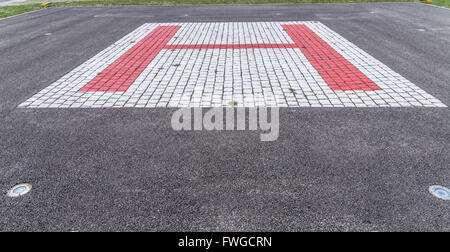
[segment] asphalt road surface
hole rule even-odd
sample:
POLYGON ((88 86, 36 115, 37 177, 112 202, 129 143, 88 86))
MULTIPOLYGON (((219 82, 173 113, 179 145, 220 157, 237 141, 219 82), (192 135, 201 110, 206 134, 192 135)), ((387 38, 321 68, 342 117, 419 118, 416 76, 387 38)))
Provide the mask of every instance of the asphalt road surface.
POLYGON ((27 0, 0 0, 0 6, 4 6, 16 4, 21 2, 25 2, 27 0))
POLYGON ((260 142, 259 132, 247 131, 173 131, 170 122, 173 109, 157 108, 150 109, 138 108, 98 109, 94 108, 26 109, 17 107, 22 103, 72 70, 145 23, 265 21, 320 21, 446 105, 450 105, 450 13, 447 9, 413 3, 399 4, 356 4, 227 6, 52 8, 7 19, 0 20, 0 231, 450 231, 450 203, 433 197, 427 190, 432 185, 450 186, 450 112, 447 108, 282 108, 280 112, 280 138, 273 142, 260 142), (33 183, 33 191, 20 198, 9 198, 5 195, 11 187, 22 182, 33 183))

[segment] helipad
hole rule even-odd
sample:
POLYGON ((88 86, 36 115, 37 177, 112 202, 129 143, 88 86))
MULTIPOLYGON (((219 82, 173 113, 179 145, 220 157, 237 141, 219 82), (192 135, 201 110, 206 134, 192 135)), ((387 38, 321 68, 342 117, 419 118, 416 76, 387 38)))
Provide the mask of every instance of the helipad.
POLYGON ((447 106, 338 34, 319 22, 236 22, 232 23, 171 23, 145 24, 95 56, 20 105, 21 108, 57 108, 188 107, 225 107, 229 106, 248 107, 268 106, 273 107, 445 107, 447 106))

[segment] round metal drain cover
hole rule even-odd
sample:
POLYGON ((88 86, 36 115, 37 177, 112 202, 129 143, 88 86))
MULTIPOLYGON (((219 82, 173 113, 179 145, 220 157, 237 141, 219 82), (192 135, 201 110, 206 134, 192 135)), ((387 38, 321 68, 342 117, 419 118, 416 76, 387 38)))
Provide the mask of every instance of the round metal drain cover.
POLYGON ((32 188, 32 185, 30 184, 19 184, 10 189, 7 194, 8 197, 19 197, 24 195, 30 192, 32 188))
POLYGON ((429 188, 430 193, 436 197, 445 200, 450 200, 450 190, 447 188, 442 186, 434 185, 429 188))

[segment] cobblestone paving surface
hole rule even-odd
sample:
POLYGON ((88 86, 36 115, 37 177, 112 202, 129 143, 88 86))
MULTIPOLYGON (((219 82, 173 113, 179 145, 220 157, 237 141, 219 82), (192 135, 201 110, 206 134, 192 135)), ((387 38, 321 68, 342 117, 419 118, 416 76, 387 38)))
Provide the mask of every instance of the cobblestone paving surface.
POLYGON ((232 23, 187 23, 145 24, 95 56, 20 105, 21 108, 57 108, 186 107, 256 107, 260 106, 275 107, 447 107, 438 100, 344 38, 319 22, 238 22, 232 23))

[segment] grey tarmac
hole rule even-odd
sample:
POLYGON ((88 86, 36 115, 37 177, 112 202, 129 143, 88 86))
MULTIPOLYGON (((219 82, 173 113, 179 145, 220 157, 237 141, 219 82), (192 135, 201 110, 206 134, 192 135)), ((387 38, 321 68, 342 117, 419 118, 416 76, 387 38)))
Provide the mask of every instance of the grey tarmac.
POLYGON ((0 20, 0 231, 450 231, 450 202, 435 198, 427 191, 430 185, 450 186, 450 112, 448 108, 280 108, 280 138, 274 142, 260 142, 258 131, 173 131, 170 124, 174 109, 155 108, 151 109, 126 108, 114 109, 19 109, 20 104, 98 53, 145 23, 204 22, 320 21, 446 105, 450 105, 450 10, 416 3, 386 3, 380 4, 263 5, 97 7, 51 8, 11 18, 0 20), (6 198, 7 191, 18 183, 32 183, 31 193, 19 198, 6 198))

